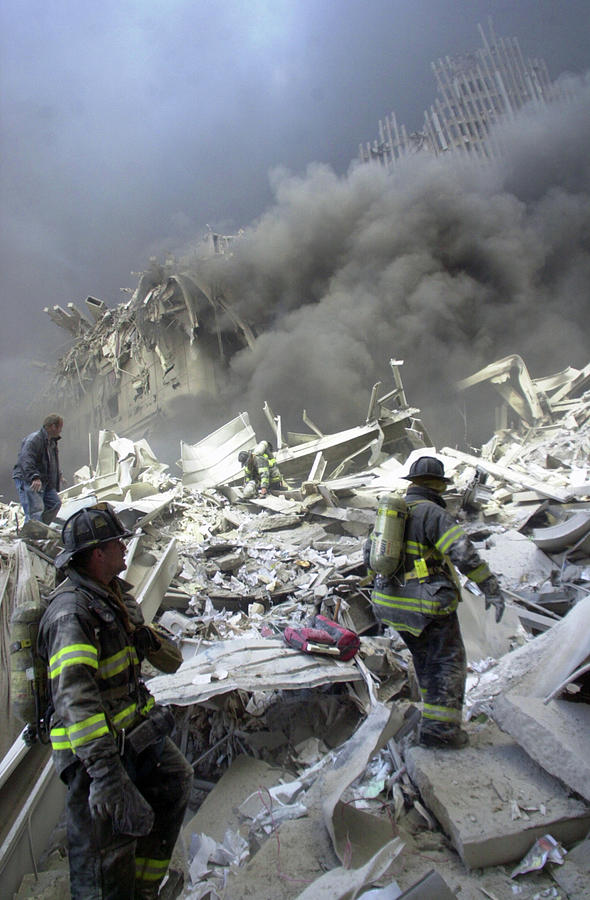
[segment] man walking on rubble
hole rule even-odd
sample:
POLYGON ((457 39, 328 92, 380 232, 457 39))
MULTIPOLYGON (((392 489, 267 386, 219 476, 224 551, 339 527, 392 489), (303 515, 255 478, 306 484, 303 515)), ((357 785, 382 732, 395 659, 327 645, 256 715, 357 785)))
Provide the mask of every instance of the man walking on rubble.
POLYGON ((241 451, 238 455, 238 459, 244 470, 244 486, 243 495, 246 499, 256 496, 265 497, 269 490, 279 492, 284 491, 288 488, 284 482, 272 450, 268 442, 264 441, 251 451, 241 451))
POLYGON ((55 519, 62 503, 58 494, 61 485, 62 475, 59 465, 58 442, 61 438, 61 433, 63 426, 63 418, 55 413, 45 418, 41 429, 30 434, 23 440, 13 472, 13 478, 25 516, 25 522, 34 519, 49 524, 55 519))
MULTIPOLYGON (((405 527, 405 555, 400 577, 376 575, 371 600, 375 614, 382 622, 397 630, 411 652, 423 702, 420 741, 423 746, 460 748, 468 744, 468 734, 460 728, 466 677, 466 657, 456 609, 461 598, 455 567, 479 586, 485 595, 485 607, 494 606, 498 623, 505 609, 498 582, 478 553, 462 528, 448 513, 442 495, 450 479, 445 477, 443 464, 437 458, 425 456, 414 461, 406 478, 411 484, 406 493, 408 516, 405 527)), ((365 545, 365 561, 369 564, 371 536, 365 545)))
POLYGON ((157 705, 141 678, 141 661, 145 658, 166 672, 175 671, 182 659, 174 643, 144 623, 140 607, 128 592, 131 585, 117 577, 125 568, 125 538, 131 537, 108 504, 103 503, 75 512, 62 527, 63 549, 54 563, 67 577, 49 596, 49 604, 40 622, 38 652, 47 665, 51 710, 50 735, 56 771, 68 787, 66 810, 71 893, 72 900, 143 900, 156 897, 166 873, 191 793, 192 767, 168 736, 174 724, 172 712, 157 705))

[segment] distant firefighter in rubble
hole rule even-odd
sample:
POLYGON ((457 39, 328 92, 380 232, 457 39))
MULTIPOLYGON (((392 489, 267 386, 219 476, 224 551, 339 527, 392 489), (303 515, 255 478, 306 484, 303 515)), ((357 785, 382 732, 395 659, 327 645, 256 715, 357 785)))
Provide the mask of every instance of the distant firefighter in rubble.
POLYGON ((54 520, 61 506, 59 495, 62 479, 59 462, 58 444, 63 426, 63 418, 55 413, 46 417, 41 428, 30 434, 23 440, 13 472, 13 477, 25 516, 25 522, 34 519, 49 524, 54 520))
POLYGON ((280 492, 288 489, 282 477, 272 449, 267 441, 260 441, 252 451, 240 451, 238 459, 244 470, 244 487, 243 494, 244 498, 251 498, 256 496, 265 497, 268 492, 280 492))

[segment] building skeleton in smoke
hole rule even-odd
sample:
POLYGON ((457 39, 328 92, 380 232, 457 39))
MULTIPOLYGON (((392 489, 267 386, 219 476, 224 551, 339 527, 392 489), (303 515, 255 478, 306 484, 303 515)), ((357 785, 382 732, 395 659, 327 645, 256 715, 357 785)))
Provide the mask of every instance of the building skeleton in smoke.
POLYGON ((251 451, 241 451, 238 455, 238 460, 244 469, 245 483, 243 493, 244 498, 248 499, 254 497, 258 493, 260 497, 264 497, 269 491, 284 491, 286 488, 271 447, 267 441, 262 441, 251 451))
POLYGON ((62 475, 59 464, 58 442, 61 438, 61 433, 63 426, 63 418, 55 413, 45 417, 42 428, 30 434, 23 440, 13 472, 13 477, 25 516, 25 522, 33 519, 49 524, 55 519, 62 503, 57 493, 61 488, 62 475))
MULTIPOLYGON (((390 575, 376 574, 371 599, 375 613, 382 623, 395 629, 411 651, 423 701, 420 741, 424 746, 443 747, 462 747, 468 743, 468 735, 460 728, 466 676, 466 656, 456 610, 461 597, 454 566, 481 588, 485 595, 486 610, 492 604, 496 610, 496 623, 501 619, 504 607, 498 583, 459 524, 449 515, 441 495, 450 479, 445 477, 443 464, 437 458, 425 456, 415 460, 406 479, 412 482, 406 494, 408 518, 405 526, 403 572, 390 575)), ((371 537, 365 543, 365 559, 369 565, 371 537)))
POLYGON ((172 642, 144 622, 140 607, 128 591, 131 586, 116 576, 125 568, 123 539, 130 536, 107 503, 80 510, 69 517, 62 530, 64 549, 54 562, 68 576, 49 597, 49 605, 42 618, 39 631, 38 652, 48 666, 48 681, 52 706, 50 732, 55 768, 68 787, 66 807, 71 900, 149 900, 156 897, 165 876, 190 795, 192 768, 168 736, 175 722, 170 711, 158 706, 141 679, 141 661, 145 658, 163 671, 176 671, 182 658, 172 642))

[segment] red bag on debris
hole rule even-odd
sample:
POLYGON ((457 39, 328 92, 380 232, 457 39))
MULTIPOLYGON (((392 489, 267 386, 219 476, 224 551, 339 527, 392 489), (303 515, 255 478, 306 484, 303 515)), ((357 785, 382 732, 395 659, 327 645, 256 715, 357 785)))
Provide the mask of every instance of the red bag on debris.
POLYGON ((283 636, 285 641, 289 646, 306 653, 322 653, 335 656, 343 661, 347 661, 353 658, 360 648, 360 639, 356 633, 320 615, 311 618, 307 625, 298 628, 289 626, 284 630, 283 636))

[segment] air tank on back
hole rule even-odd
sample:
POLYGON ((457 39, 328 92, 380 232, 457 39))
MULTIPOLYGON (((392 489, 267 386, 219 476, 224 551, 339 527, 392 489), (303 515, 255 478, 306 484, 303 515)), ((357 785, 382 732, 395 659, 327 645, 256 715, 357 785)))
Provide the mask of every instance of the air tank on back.
POLYGON ((374 572, 387 576, 393 575, 403 562, 405 525, 408 513, 406 501, 401 495, 393 493, 387 493, 379 496, 379 504, 374 528, 371 539, 370 562, 370 567, 374 572))

